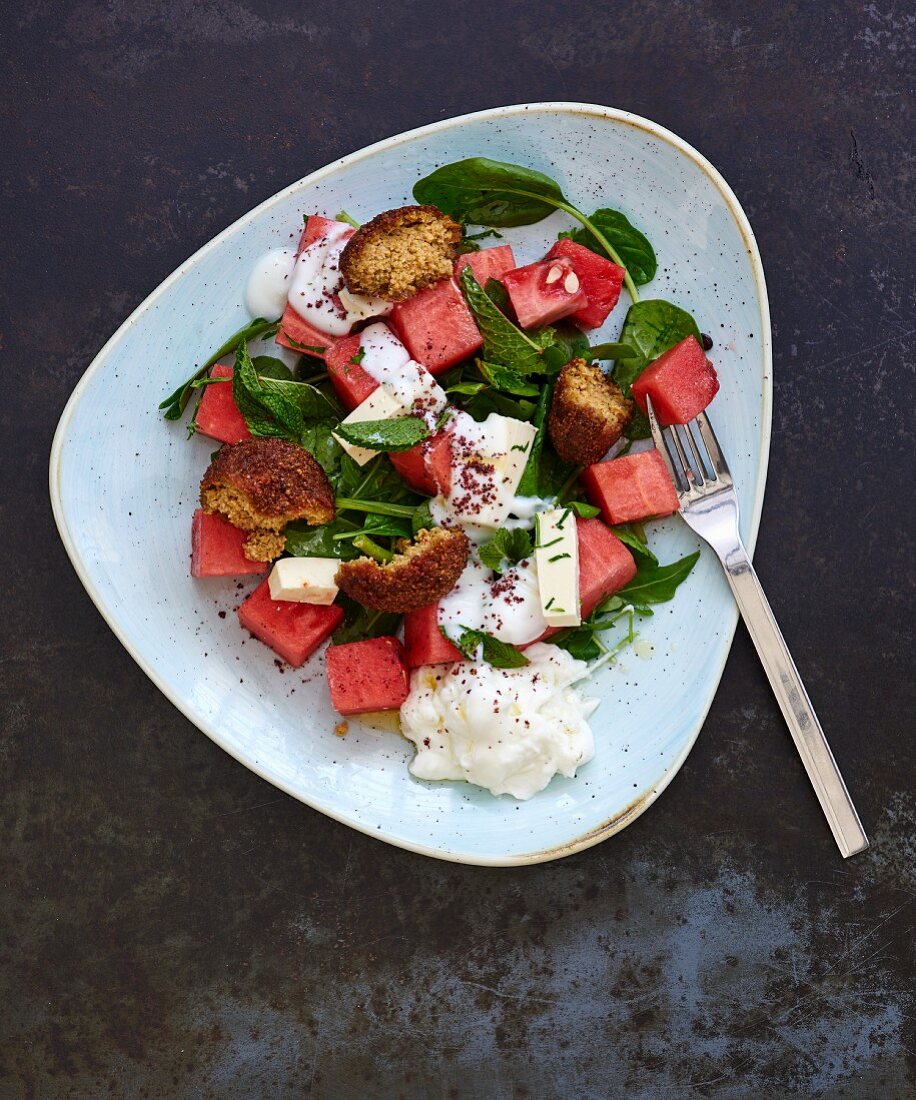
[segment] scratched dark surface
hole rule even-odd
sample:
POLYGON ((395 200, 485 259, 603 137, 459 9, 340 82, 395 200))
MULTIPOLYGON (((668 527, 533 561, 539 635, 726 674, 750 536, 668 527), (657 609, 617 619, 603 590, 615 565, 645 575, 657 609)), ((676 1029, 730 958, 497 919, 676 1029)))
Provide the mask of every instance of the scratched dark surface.
POLYGON ((913 17, 902 2, 768 4, 677 2, 302 4, 218 0, 80 0, 9 7, 3 21, 2 142, 2 539, 4 608, 0 662, 0 1097, 369 1097, 911 1097, 914 1093, 912 572, 913 340, 913 17), (742 629, 699 744, 660 802, 619 837, 559 863, 512 871, 439 864, 358 835, 276 792, 199 734, 132 664, 84 593, 56 537, 47 498, 46 465, 53 429, 69 393, 106 337, 181 260, 263 197, 349 150, 419 124, 491 105, 545 99, 587 100, 627 108, 672 128, 710 157, 737 191, 758 236, 772 298, 776 375, 772 463, 757 563, 874 842, 868 853, 844 864, 837 855, 742 629))

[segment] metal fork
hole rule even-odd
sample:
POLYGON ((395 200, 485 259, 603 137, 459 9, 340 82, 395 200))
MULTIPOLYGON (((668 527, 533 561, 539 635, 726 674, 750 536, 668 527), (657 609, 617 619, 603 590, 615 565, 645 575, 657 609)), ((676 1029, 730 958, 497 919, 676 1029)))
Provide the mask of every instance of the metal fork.
POLYGON ((655 445, 665 462, 677 488, 681 517, 717 553, 805 768, 843 857, 847 858, 867 848, 869 843, 824 733, 740 537, 738 526, 738 503, 731 475, 708 418, 704 412, 686 426, 661 428, 651 402, 647 396, 648 414, 655 445))

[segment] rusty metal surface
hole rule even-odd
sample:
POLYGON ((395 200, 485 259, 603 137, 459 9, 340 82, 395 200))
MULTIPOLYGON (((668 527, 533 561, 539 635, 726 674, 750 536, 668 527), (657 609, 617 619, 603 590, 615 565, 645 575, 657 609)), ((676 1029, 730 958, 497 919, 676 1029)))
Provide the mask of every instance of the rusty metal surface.
POLYGON ((895 0, 867 4, 547 3, 282 4, 251 0, 63 0, 6 8, 1 113, 2 544, 5 612, 0 630, 0 822, 0 1096, 596 1097, 911 1097, 916 1087, 913 987, 912 509, 913 401, 913 17, 895 0), (493 104, 542 99, 601 101, 646 115, 684 135, 720 168, 743 202, 759 239, 772 296, 776 373, 773 463, 756 562, 874 842, 868 854, 844 864, 837 856, 744 633, 740 632, 704 732, 683 770, 651 811, 609 842, 563 861, 525 869, 485 870, 438 863, 378 844, 306 809, 249 774, 189 725, 130 662, 80 588, 54 532, 45 487, 46 456, 59 411, 91 356, 133 307, 190 252, 260 199, 339 154, 414 125, 493 104))

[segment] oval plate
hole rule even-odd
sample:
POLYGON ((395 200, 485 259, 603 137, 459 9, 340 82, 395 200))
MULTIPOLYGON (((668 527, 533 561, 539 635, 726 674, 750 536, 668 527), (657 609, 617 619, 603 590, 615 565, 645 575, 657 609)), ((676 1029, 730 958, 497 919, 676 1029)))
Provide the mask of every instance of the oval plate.
MULTIPOLYGON (((193 581, 188 572, 190 523, 200 477, 215 443, 200 437, 187 442, 184 425, 164 422, 156 405, 246 318, 242 292, 251 263, 267 249, 296 239, 303 214, 348 211, 359 220, 409 201, 413 183, 441 163, 477 155, 521 163, 551 174, 580 209, 608 205, 625 211, 656 245, 661 267, 644 296, 667 298, 690 311, 711 335, 722 388, 711 411, 743 505, 743 538, 753 548, 761 509, 769 445, 772 373, 768 305, 759 254, 748 221, 727 184, 702 156, 676 136, 647 120, 599 105, 544 103, 505 107, 454 118, 392 137, 323 168, 264 202, 192 256, 139 306, 91 363, 63 412, 51 452, 50 487, 56 523, 76 571, 103 616, 142 669, 191 721, 247 767, 303 802, 369 835, 430 856, 480 865, 518 865, 558 858, 599 842, 633 821, 671 781, 695 741, 722 674, 738 615, 717 563, 708 549, 675 599, 640 626, 641 644, 586 685, 604 700, 592 719, 597 755, 573 780, 558 778, 526 804, 461 784, 419 782, 406 770, 413 748, 396 734, 351 720, 346 738, 336 737, 320 653, 299 671, 278 669, 272 653, 242 632, 232 611, 243 595, 234 581, 193 581)), ((570 221, 558 214, 537 225, 506 231, 521 263, 536 258, 570 221)), ((665 562, 697 548, 693 534, 675 518, 652 526, 651 542, 665 562)), ((626 310, 626 293, 605 328, 612 339, 626 310)))

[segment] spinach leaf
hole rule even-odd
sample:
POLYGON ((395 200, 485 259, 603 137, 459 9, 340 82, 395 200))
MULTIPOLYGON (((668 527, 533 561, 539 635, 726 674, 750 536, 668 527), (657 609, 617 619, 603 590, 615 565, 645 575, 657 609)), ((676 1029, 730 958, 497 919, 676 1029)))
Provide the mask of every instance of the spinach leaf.
POLYGON ((338 424, 334 432, 351 444, 376 451, 399 452, 408 450, 429 437, 430 432, 423 420, 413 415, 386 420, 368 421, 338 424))
POLYGON ((511 529, 501 528, 491 540, 480 547, 479 556, 482 563, 494 572, 501 574, 506 566, 516 563, 531 556, 533 549, 531 537, 528 531, 521 528, 511 529))
POLYGON ((293 373, 285 363, 277 357, 265 355, 252 356, 252 364, 259 377, 268 377, 281 380, 293 381, 293 373))
POLYGON ((339 516, 330 523, 319 526, 310 526, 302 521, 293 521, 285 527, 285 546, 286 552, 296 557, 331 557, 343 560, 351 560, 359 555, 349 541, 335 538, 338 534, 358 533, 359 525, 339 516))
POLYGON ((691 334, 700 342, 700 332, 693 317, 681 308, 663 300, 643 300, 633 304, 627 313, 619 340, 638 351, 637 357, 619 361, 613 373, 614 379, 625 395, 629 396, 632 384, 650 362, 691 334))
POLYGON ((538 171, 521 166, 480 157, 475 157, 442 166, 418 182, 412 190, 417 203, 435 205, 458 220, 484 226, 504 228, 530 224, 546 217, 564 201, 563 193, 555 181, 538 171))
POLYGON ((572 509, 576 515, 581 518, 594 518, 600 515, 600 509, 591 504, 579 501, 570 501, 565 506, 572 509))
POLYGON ((628 546, 633 553, 638 559, 642 559, 654 565, 658 565, 658 560, 656 556, 649 548, 646 542, 639 538, 638 534, 628 525, 622 525, 612 528, 613 532, 621 542, 628 546))
POLYGON ((592 361, 596 359, 609 360, 617 360, 638 358, 640 354, 636 349, 627 344, 616 342, 609 342, 590 347, 585 357, 592 361))
POLYGON ((464 628, 459 638, 454 644, 468 657, 472 660, 476 658, 478 648, 482 647, 483 660, 494 667, 504 669, 526 667, 530 662, 515 646, 501 641, 483 631, 464 628))
POLYGON ((492 412, 522 420, 529 420, 536 407, 534 403, 523 398, 517 398, 488 389, 479 393, 468 401, 465 406, 465 411, 477 421, 484 421, 492 412))
POLYGON ((433 528, 436 524, 431 511, 429 500, 424 500, 421 504, 417 506, 411 521, 412 531, 414 535, 418 534, 420 530, 433 528))
POLYGON ((489 362, 495 362, 514 369, 521 374, 536 372, 542 369, 541 357, 543 349, 519 328, 507 319, 482 289, 469 266, 463 269, 459 278, 464 295, 484 339, 483 358, 489 362))
POLYGON ((571 322, 561 320, 556 325, 541 329, 531 335, 543 347, 542 366, 544 372, 553 375, 558 373, 571 359, 588 357, 590 349, 587 336, 571 322))
POLYGON ((445 392, 448 394, 453 394, 465 396, 475 396, 488 387, 485 382, 478 382, 468 381, 466 382, 461 382, 447 388, 445 392))
POLYGON ((517 492, 518 496, 539 496, 542 480, 541 471, 543 450, 547 432, 547 416, 549 411, 553 389, 553 385, 547 385, 543 389, 531 422, 536 426, 538 430, 531 447, 528 460, 518 485, 517 492))
MULTIPOLYGON (((644 285, 653 279, 657 270, 657 260, 652 246, 646 237, 634 227, 622 212, 602 207, 589 217, 589 221, 600 230, 605 240, 610 243, 637 285, 644 285)), ((571 231, 559 233, 559 238, 569 238, 601 255, 618 262, 615 257, 610 255, 594 235, 583 227, 571 231)))
POLYGON ((400 624, 402 616, 398 613, 369 610, 342 593, 337 599, 344 610, 345 616, 344 621, 332 635, 331 644, 337 645, 395 634, 400 624))
POLYGON ((305 425, 300 438, 300 443, 316 460, 331 480, 332 484, 336 484, 342 459, 349 458, 333 435, 334 424, 330 422, 316 422, 305 425))
POLYGON ((699 557, 699 550, 673 563, 664 566, 643 557, 637 562, 637 573, 631 582, 616 594, 620 599, 638 606, 663 602, 672 599, 678 586, 687 578, 699 557))
MULTIPOLYGON (((597 241, 612 260, 626 268, 626 264, 599 227, 567 200, 557 182, 542 173, 524 166, 477 157, 442 166, 418 182, 412 192, 419 203, 431 203, 460 221, 501 228, 531 224, 545 218, 556 208, 573 216, 597 241)), ((635 283, 628 270, 625 275, 625 283, 633 302, 640 300, 635 283)))
POLYGON ((542 387, 534 383, 526 382, 523 376, 512 368, 478 359, 477 368, 482 376, 493 389, 510 393, 517 396, 539 396, 542 387))
POLYGON ((279 321, 269 321, 262 318, 255 318, 236 332, 215 352, 183 383, 170 395, 160 403, 159 409, 164 410, 164 417, 169 420, 176 420, 180 419, 190 399, 195 381, 204 377, 213 365, 221 358, 237 351, 238 347, 257 337, 264 339, 275 334, 279 327, 279 321))

